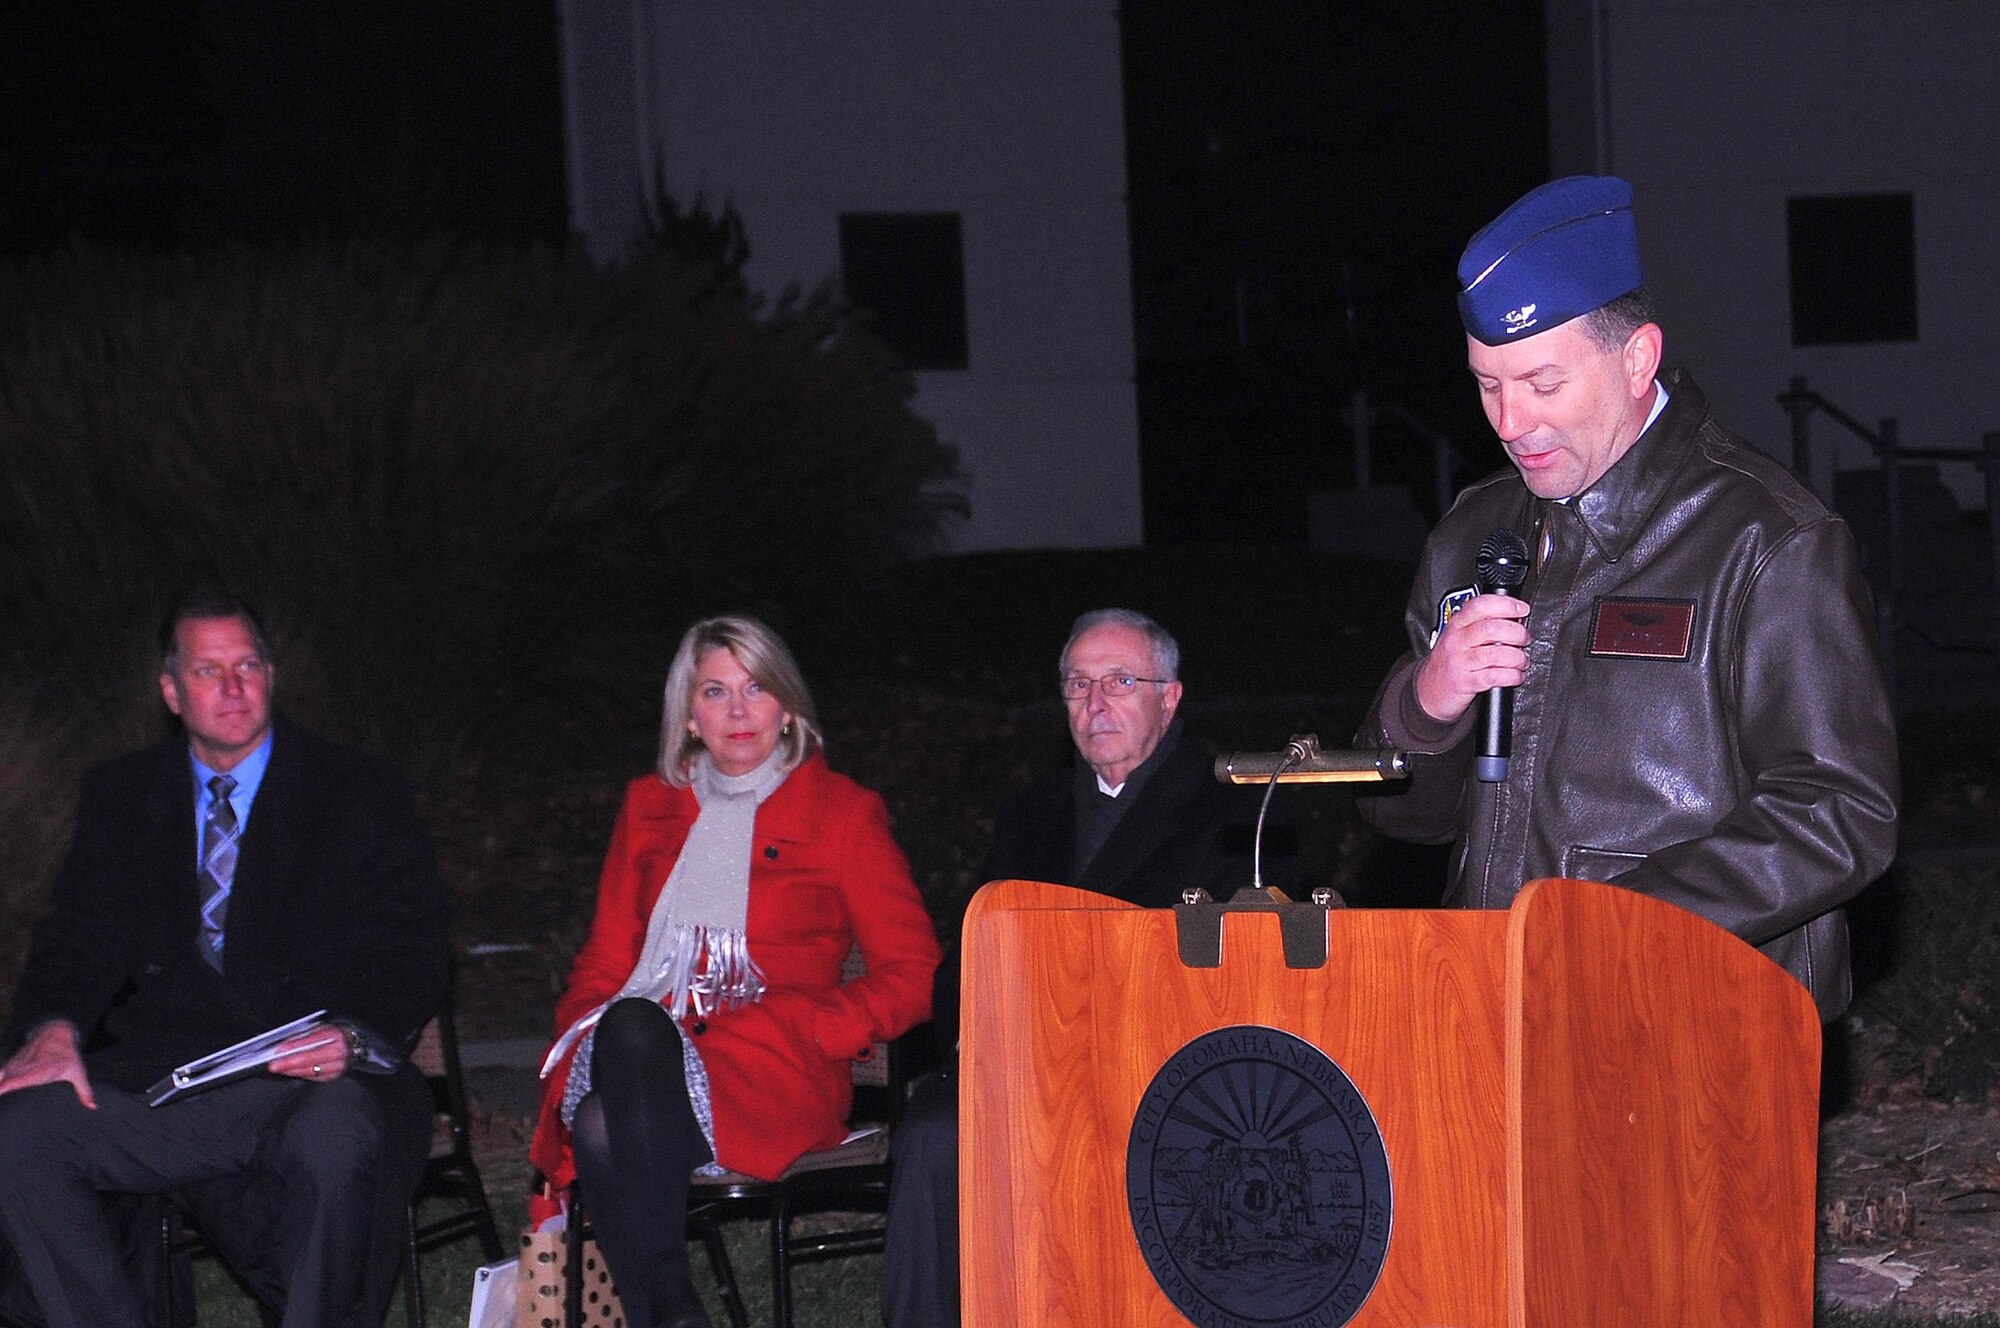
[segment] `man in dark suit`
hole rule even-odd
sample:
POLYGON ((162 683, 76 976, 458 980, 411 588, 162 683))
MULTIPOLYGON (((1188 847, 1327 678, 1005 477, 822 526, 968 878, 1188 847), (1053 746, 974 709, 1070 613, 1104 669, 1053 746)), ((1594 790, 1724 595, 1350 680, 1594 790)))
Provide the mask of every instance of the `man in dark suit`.
POLYGON ((404 1205, 422 1167, 431 1127, 428 1088, 405 1056, 443 996, 448 958, 444 905, 431 846, 400 777, 380 762, 272 718, 273 670, 261 623, 245 603, 209 592, 184 600, 162 626, 161 694, 186 736, 111 761, 85 775, 71 847, 55 884, 52 910, 37 923, 4 1036, 0 1080, 0 1235, 46 1323, 111 1328, 151 1323, 149 1289, 120 1274, 121 1236, 111 1214, 124 1196, 170 1194, 196 1214, 211 1241, 287 1326, 380 1324, 393 1278, 404 1205), (332 1025, 294 1037, 264 1072, 153 1108, 142 1091, 179 1064, 324 1008, 332 1025))
MULTIPOLYGON (((1061 657, 1061 686, 1077 760, 1072 770, 1043 778, 1005 803, 996 820, 995 841, 985 867, 985 880, 1022 879, 1068 884, 1150 907, 1170 907, 1190 888, 1201 887, 1222 900, 1250 883, 1253 833, 1262 790, 1218 783, 1211 755, 1186 738, 1178 712, 1184 689, 1178 678, 1179 648, 1173 637, 1148 617, 1126 609, 1103 609, 1079 617, 1061 657)), ((1284 875, 1291 861, 1291 827, 1274 822, 1267 860, 1284 875)))
MULTIPOLYGON (((1089 612, 1077 618, 1059 659, 1059 685, 1078 758, 1072 770, 1044 778, 1011 799, 1000 811, 983 878, 1049 881, 1103 893, 1146 907, 1171 907, 1191 888, 1203 888, 1220 901, 1251 884, 1254 830, 1264 789, 1223 784, 1214 778, 1213 758, 1184 736, 1178 643, 1160 624, 1135 611, 1113 608, 1089 612)), ((959 1322, 956 1077, 949 1069, 920 1081, 895 1135, 883 1309, 890 1328, 946 1328, 959 1322)), ((1292 885, 1296 862, 1295 830, 1274 800, 1264 847, 1265 884, 1292 885)), ((948 1061, 956 1044, 959 977, 955 950, 939 968, 933 1014, 948 1061)))

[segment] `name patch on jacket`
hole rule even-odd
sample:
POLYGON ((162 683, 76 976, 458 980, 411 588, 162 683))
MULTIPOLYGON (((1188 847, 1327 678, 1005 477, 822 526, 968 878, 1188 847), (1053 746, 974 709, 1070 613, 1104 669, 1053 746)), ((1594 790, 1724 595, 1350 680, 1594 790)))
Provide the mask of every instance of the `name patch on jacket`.
POLYGON ((1606 598, 1595 601, 1589 644, 1591 656, 1683 661, 1689 658, 1697 604, 1692 600, 1635 598, 1631 599, 1606 598))
POLYGON ((1475 585, 1452 590, 1439 599, 1436 624, 1430 638, 1430 645, 1434 647, 1444 628, 1455 614, 1479 593, 1475 585))

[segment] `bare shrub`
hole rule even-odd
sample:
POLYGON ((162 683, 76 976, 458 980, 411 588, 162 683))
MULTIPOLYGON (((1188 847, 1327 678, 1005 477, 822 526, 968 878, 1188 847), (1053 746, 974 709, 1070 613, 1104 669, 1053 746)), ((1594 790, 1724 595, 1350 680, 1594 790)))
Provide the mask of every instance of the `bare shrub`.
MULTIPOLYGON (((721 604, 803 604, 830 613, 870 569, 925 543, 954 506, 952 453, 908 407, 912 381, 829 297, 787 298, 769 312, 701 266, 659 253, 604 273, 551 250, 491 250, 439 242, 153 256, 85 249, 0 267, 0 614, 0 686, 31 699, 24 733, 3 733, 23 787, 69 789, 78 761, 160 731, 151 630, 176 590, 215 579, 262 604, 273 631, 281 706, 315 726, 388 752, 431 788, 523 714, 580 703, 606 650, 655 648, 693 613, 721 604)), ((16 854, 5 890, 10 909, 46 870, 16 854)), ((25 793, 0 803, 0 835, 39 815, 25 793)))

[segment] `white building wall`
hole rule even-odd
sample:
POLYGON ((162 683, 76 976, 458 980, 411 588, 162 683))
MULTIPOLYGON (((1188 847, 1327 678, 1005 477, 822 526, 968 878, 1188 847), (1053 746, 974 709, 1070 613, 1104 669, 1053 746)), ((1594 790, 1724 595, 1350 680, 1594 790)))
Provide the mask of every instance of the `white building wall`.
MULTIPOLYGON (((1669 362, 1690 367, 1724 423, 1789 462, 1789 419, 1774 399, 1795 375, 1865 423, 1896 416, 1907 445, 1971 448, 2000 424, 2000 353, 1987 333, 2000 282, 1995 210, 2000 206, 2000 2, 1983 0, 1548 0, 1552 174, 1611 172, 1633 181, 1647 280, 1662 304, 1669 362), (1785 202, 1790 197, 1905 192, 1914 196, 1918 342, 1792 348, 1785 202)), ((1979 480, 1967 467, 1943 472, 1964 501, 1977 498, 1979 480)), ((1867 465, 1867 448, 1852 441, 1838 455, 1842 468, 1867 465)), ((1816 438, 1840 432, 1820 418, 1816 438)))
POLYGON ((662 162, 667 190, 684 202, 703 190, 712 204, 733 200, 749 231, 751 284, 772 295, 791 285, 810 288, 838 274, 840 213, 955 212, 962 216, 969 368, 919 374, 916 405, 959 449, 973 514, 953 535, 958 548, 1134 545, 1142 537, 1118 17, 1110 0, 562 0, 573 223, 599 257, 616 257, 637 227, 643 173, 662 162))

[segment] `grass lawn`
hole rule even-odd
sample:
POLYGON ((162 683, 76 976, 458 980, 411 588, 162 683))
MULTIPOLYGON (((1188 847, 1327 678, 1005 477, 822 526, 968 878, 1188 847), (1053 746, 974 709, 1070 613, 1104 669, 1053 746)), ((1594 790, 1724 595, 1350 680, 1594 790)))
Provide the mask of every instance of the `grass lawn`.
MULTIPOLYGON (((795 1267, 793 1290, 796 1328, 852 1328, 879 1324, 880 1255, 866 1254, 795 1267)), ((427 1255, 423 1269, 428 1328, 455 1328, 466 1323, 475 1271, 480 1260, 476 1241, 467 1239, 427 1255)), ((740 1221, 726 1225, 725 1242, 753 1325, 773 1323, 767 1228, 760 1222, 740 1221)), ((202 1259, 194 1267, 200 1328, 262 1328, 254 1302, 213 1259, 202 1259)), ((717 1286, 697 1245, 689 1247, 697 1282, 707 1296, 711 1314, 718 1328, 727 1324, 717 1286)), ((496 1197, 503 1237, 519 1230, 526 1214, 520 1200, 496 1197)), ((400 1281, 384 1328, 408 1328, 406 1301, 400 1281)))

